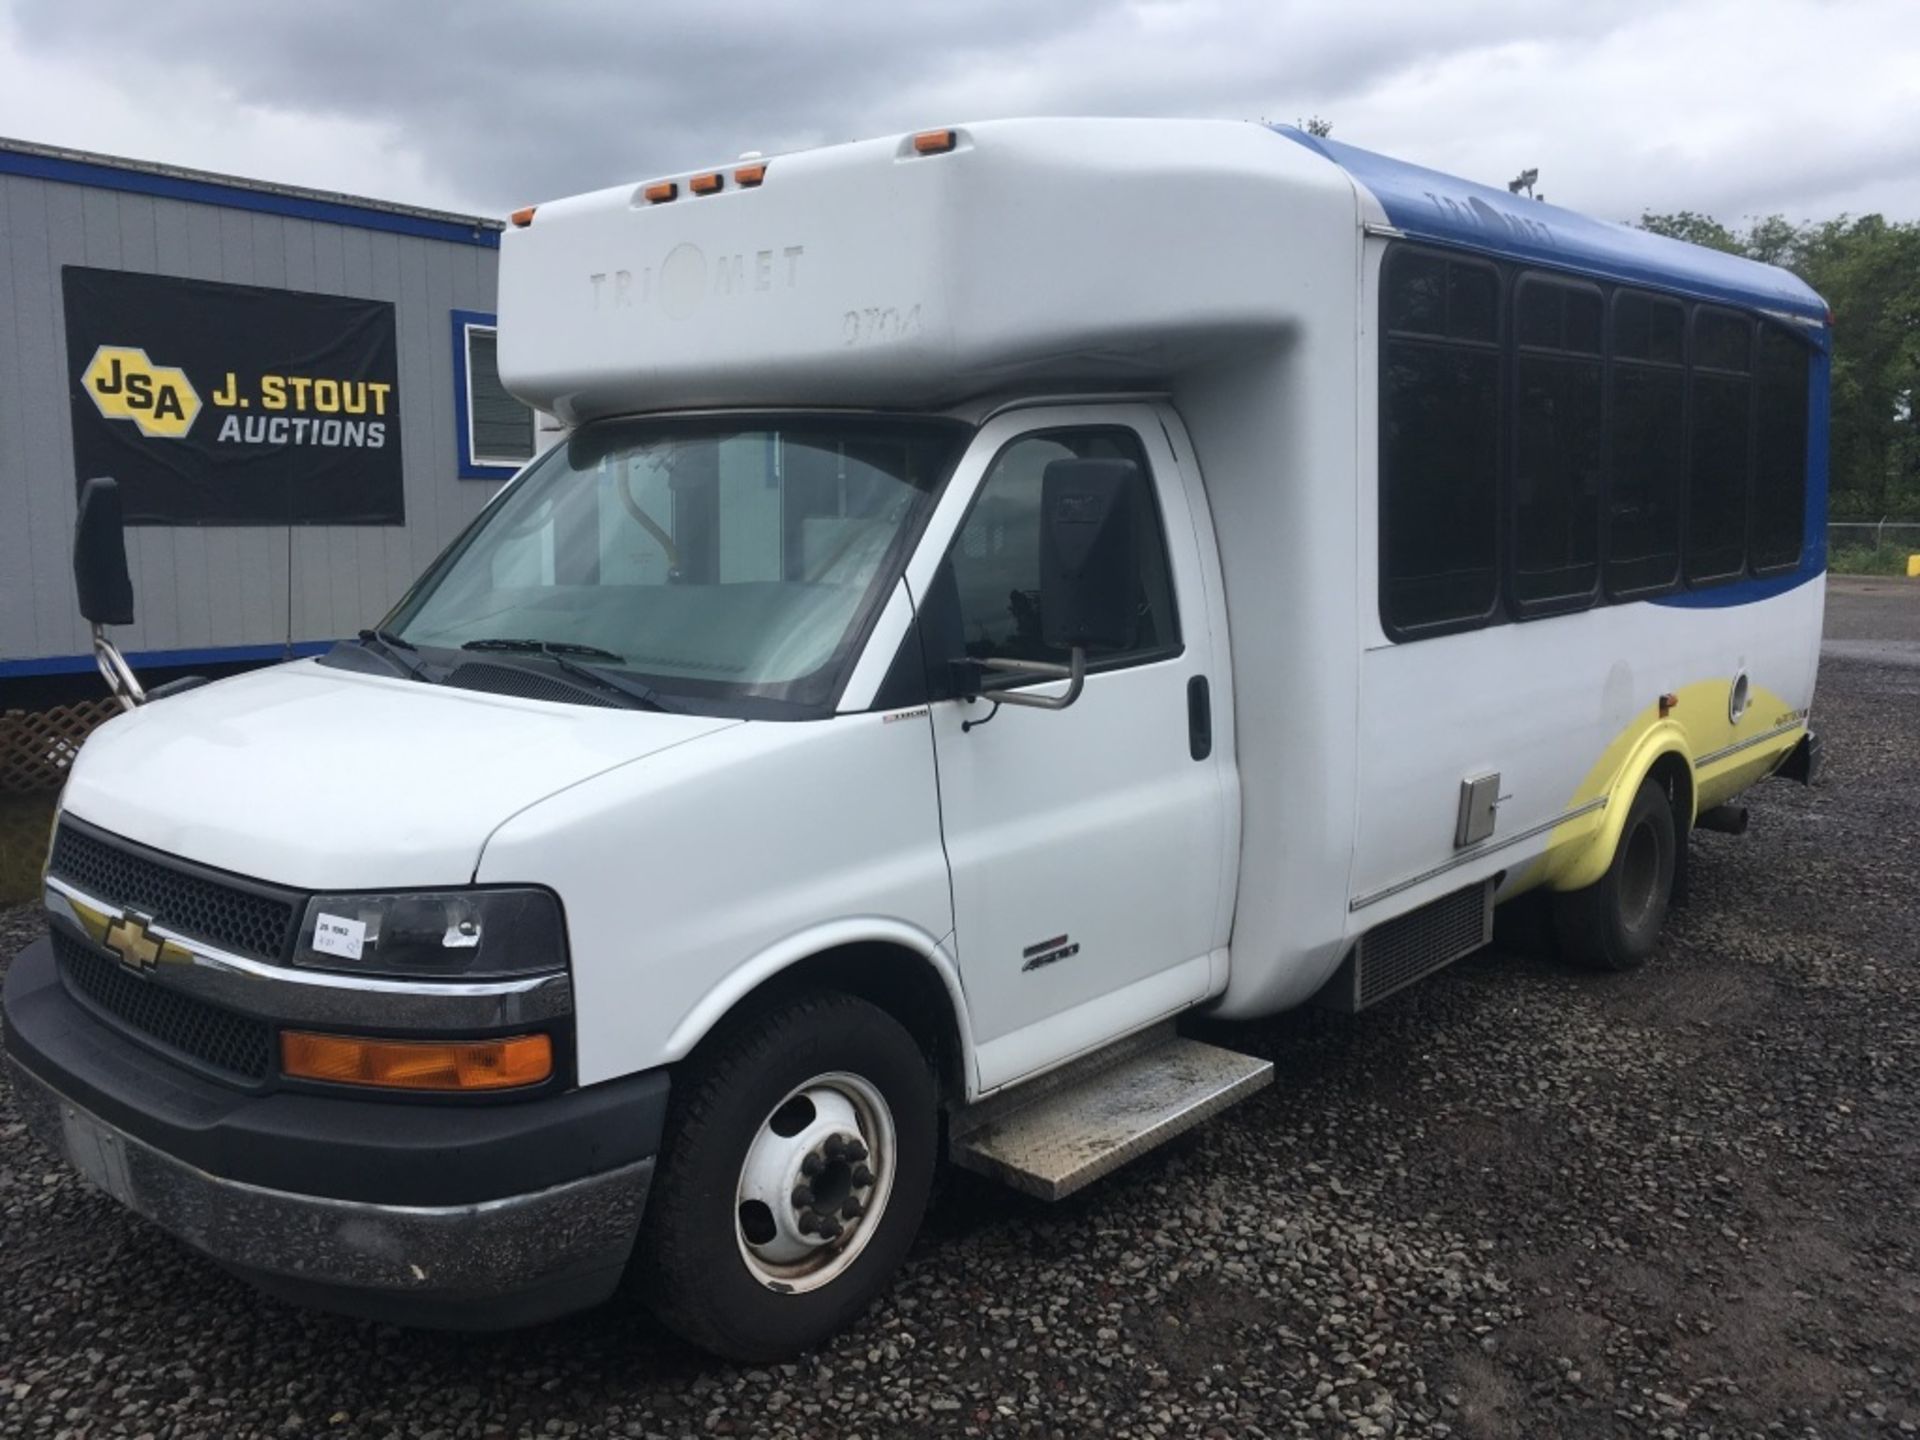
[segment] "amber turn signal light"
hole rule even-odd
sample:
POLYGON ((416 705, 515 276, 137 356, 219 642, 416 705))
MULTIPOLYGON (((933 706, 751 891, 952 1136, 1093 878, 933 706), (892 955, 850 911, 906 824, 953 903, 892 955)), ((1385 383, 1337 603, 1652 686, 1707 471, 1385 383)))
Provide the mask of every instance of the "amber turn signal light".
POLYGON ((644 198, 650 203, 661 203, 674 200, 678 193, 678 186, 676 182, 667 181, 648 185, 643 192, 644 198))
POLYGON ((536 212, 536 207, 529 206, 518 209, 511 213, 510 219, 513 226, 517 228, 525 228, 531 225, 536 212))
POLYGON ((709 172, 692 177, 688 185, 694 195, 705 195, 720 191, 724 186, 724 178, 719 172, 709 172))
POLYGON ((754 164, 740 167, 734 171, 734 180, 737 185, 748 188, 760 185, 764 180, 767 168, 765 164, 754 164))
POLYGON ((943 153, 953 150, 957 143, 957 133, 950 129, 916 133, 913 138, 913 149, 921 155, 943 153))
POLYGON ((486 1091, 539 1084, 553 1074, 551 1039, 542 1033, 500 1039, 452 1042, 377 1040, 287 1030, 281 1036, 282 1070, 289 1077, 395 1089, 446 1092, 486 1091))

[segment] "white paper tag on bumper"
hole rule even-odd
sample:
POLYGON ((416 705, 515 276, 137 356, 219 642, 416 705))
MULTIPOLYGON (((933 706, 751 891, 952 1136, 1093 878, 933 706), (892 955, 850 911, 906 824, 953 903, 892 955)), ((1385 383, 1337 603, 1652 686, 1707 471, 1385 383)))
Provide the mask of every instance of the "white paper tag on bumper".
POLYGON ((314 951, 355 960, 362 958, 367 924, 363 921, 322 913, 317 916, 312 945, 314 951))

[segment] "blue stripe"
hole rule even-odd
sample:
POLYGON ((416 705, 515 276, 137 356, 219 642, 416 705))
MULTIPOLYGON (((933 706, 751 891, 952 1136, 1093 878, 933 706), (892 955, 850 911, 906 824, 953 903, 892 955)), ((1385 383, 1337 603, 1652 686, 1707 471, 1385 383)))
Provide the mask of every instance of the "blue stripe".
POLYGON ((1748 577, 1727 583, 1651 599, 1648 603, 1670 608, 1691 609, 1723 608, 1754 603, 1784 594, 1820 578, 1824 571, 1824 566, 1811 572, 1802 569, 1768 577, 1748 577))
MULTIPOLYGON (((336 641, 322 640, 281 644, 161 650, 128 653, 126 657, 135 668, 169 668, 201 664, 262 663, 309 657, 326 652, 336 641)), ((94 656, 87 654, 0 661, 0 678, 89 673, 96 669, 94 656)))
POLYGON ((332 224, 494 249, 499 248, 500 232, 489 227, 392 212, 341 201, 278 194, 212 181, 117 168, 111 165, 0 149, 0 173, 332 224))
POLYGON ((1278 133, 1338 165, 1377 199, 1393 226, 1408 235, 1535 264, 1778 312, 1817 322, 1806 337, 1821 348, 1828 344, 1825 301, 1790 271, 1580 214, 1284 126, 1273 126, 1278 133))

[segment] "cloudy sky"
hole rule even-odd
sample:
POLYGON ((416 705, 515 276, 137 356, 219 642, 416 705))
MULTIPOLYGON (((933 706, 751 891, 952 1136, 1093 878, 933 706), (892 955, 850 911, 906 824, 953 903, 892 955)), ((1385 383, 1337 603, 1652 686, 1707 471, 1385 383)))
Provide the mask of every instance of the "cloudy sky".
POLYGON ((1920 4, 1915 0, 1152 0, 696 0, 460 0, 304 0, 299 5, 198 0, 0 0, 0 135, 488 214, 547 197, 787 148, 1022 112, 1331 119, 1337 137, 1497 185, 1532 165, 1548 198, 1613 219, 1686 207, 1733 221, 1780 211, 1795 219, 1870 211, 1920 219, 1920 4))

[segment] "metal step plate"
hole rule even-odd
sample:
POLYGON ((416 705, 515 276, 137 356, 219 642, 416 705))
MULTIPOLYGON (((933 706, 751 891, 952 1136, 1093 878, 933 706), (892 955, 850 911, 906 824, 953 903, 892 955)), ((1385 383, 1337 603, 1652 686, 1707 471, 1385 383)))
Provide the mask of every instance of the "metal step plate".
POLYGON ((1043 1199, 1058 1200, 1263 1088, 1273 1080, 1273 1063, 1159 1030, 1147 1044, 1121 1042, 1107 1063, 1082 1062, 1068 1083, 1047 1086, 1044 1076, 1030 1097, 1022 1089, 955 1116, 951 1128, 951 1162, 1043 1199))

